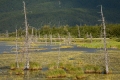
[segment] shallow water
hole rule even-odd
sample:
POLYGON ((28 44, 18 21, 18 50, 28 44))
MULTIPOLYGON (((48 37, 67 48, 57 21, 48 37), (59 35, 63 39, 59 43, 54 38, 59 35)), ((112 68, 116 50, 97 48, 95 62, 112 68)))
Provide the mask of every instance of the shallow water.
MULTIPOLYGON (((73 47, 71 48, 60 48, 60 51, 83 51, 87 53, 93 53, 103 50, 103 49, 89 48, 82 47, 78 47, 75 45, 69 45, 73 47)), ((47 47, 44 43, 43 45, 41 45, 37 48, 40 49, 38 48, 43 48, 43 50, 33 50, 33 52, 47 52, 54 51, 58 51, 59 47, 58 45, 52 45, 48 44, 47 47)), ((12 49, 15 48, 15 45, 9 45, 5 42, 0 42, 0 53, 6 52, 11 53, 12 52, 13 54, 12 49)), ((110 50, 114 50, 119 51, 116 49, 107 49, 110 50)), ((62 45, 60 46, 64 46, 66 45, 62 45)))
POLYGON ((12 45, 7 45, 7 43, 5 42, 0 42, 0 53, 7 52, 11 52, 11 51, 14 46, 12 45))
MULTIPOLYGON (((90 48, 78 47, 75 45, 69 45, 73 47, 71 48, 60 48, 60 51, 84 51, 88 53, 93 53, 97 51, 98 50, 100 50, 95 48, 90 48)), ((41 52, 45 52, 54 51, 58 51, 59 46, 51 45, 47 45, 49 46, 40 46, 38 47, 47 48, 44 50, 39 51, 41 52), (54 49, 55 48, 57 49, 54 49)), ((63 44, 63 46, 64 46, 64 45, 63 44)))

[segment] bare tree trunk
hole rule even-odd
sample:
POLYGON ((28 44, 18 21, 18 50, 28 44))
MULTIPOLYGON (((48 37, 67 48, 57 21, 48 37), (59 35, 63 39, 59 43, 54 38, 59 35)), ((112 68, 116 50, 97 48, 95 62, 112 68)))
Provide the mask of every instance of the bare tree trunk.
POLYGON ((80 30, 78 25, 78 38, 80 38, 80 30))
POLYGON ((50 43, 52 46, 52 33, 50 36, 50 43))
POLYGON ((29 69, 29 59, 28 46, 28 27, 26 14, 25 2, 23 1, 24 6, 24 10, 25 20, 26 34, 25 39, 25 47, 26 51, 25 49, 26 57, 26 62, 25 69, 29 69))
POLYGON ((68 34, 68 44, 71 44, 71 36, 69 31, 68 34))
POLYGON ((45 41, 47 47, 47 33, 45 36, 45 41))
POLYGON ((106 39, 106 30, 105 19, 103 15, 102 6, 101 4, 101 12, 102 20, 103 30, 104 42, 104 52, 105 56, 104 54, 105 58, 105 73, 108 74, 109 73, 108 60, 108 54, 107 50, 106 46, 107 48, 106 39))
POLYGON ((34 42, 34 31, 32 27, 31 39, 32 42, 34 42))
POLYGON ((90 40, 92 44, 92 34, 90 32, 90 40))
POLYGON ((16 31, 16 67, 19 68, 18 59, 18 49, 17 38, 17 28, 16 31))
POLYGON ((58 61, 57 68, 59 68, 60 58, 60 48, 61 42, 59 32, 58 35, 59 40, 59 44, 58 48, 59 46, 58 57, 58 61))
POLYGON ((36 32, 35 36, 36 34, 35 38, 35 42, 39 41, 38 40, 37 34, 37 30, 36 28, 36 32))
POLYGON ((6 37, 8 38, 9 37, 8 30, 6 30, 6 37))
POLYGON ((39 38, 41 38, 40 34, 40 30, 39 33, 39 38))

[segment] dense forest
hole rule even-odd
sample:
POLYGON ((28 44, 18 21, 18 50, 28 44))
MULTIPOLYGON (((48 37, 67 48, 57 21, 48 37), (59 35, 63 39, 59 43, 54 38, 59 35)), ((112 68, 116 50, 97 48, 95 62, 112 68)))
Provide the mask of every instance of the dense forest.
MULTIPOLYGON (((69 26, 84 25, 88 25, 90 26, 100 24, 98 21, 101 17, 99 13, 97 12, 100 12, 100 7, 96 7, 99 5, 103 5, 103 10, 105 18, 107 24, 119 24, 120 22, 120 14, 119 16, 120 11, 119 9, 120 1, 118 0, 115 1, 111 0, 89 0, 91 1, 87 0, 24 0, 26 3, 27 12, 28 24, 36 28, 43 28, 41 27, 45 25, 54 26, 63 26, 67 25, 69 26)), ((11 32, 15 31, 16 28, 24 28, 24 22, 23 5, 22 0, 11 0, 13 1, 7 0, 0 0, 0 33, 4 33, 7 29, 10 33, 11 32)))
MULTIPOLYGON (((32 32, 33 34, 34 35, 41 36, 41 38, 45 35, 53 35, 53 37, 58 37, 58 32, 62 37, 66 37, 70 34, 71 37, 76 38, 90 38, 91 35, 93 38, 98 38, 102 37, 103 33, 102 34, 103 30, 103 27, 100 25, 91 26, 85 25, 81 25, 71 26, 67 25, 63 26, 55 26, 45 25, 40 28, 35 28, 31 26, 29 26, 29 35, 32 35, 32 32), (33 28, 33 32, 32 31, 33 28)), ((111 38, 115 37, 119 38, 120 36, 120 24, 107 24, 106 26, 107 38, 111 38)), ((19 37, 24 37, 25 35, 25 29, 21 28, 20 29, 19 27, 18 32, 19 37)), ((14 32, 9 33, 9 32, 8 30, 9 36, 10 37, 15 37, 16 33, 14 32)), ((7 33, 3 33, 3 34, 0 35, 2 36, 6 36, 7 33)))

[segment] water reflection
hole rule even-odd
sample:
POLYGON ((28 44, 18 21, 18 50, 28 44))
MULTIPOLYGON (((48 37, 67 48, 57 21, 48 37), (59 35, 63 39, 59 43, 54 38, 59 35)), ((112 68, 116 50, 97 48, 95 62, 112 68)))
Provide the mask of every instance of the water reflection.
POLYGON ((0 42, 0 53, 7 52, 5 53, 10 52, 11 52, 11 51, 14 46, 12 45, 7 45, 7 43, 5 42, 0 42))
MULTIPOLYGON (((104 50, 102 49, 92 48, 78 47, 75 45, 69 45, 73 47, 69 48, 62 48, 59 50, 64 51, 83 51, 87 53, 93 53, 98 52, 104 50)), ((33 52, 47 52, 54 51, 58 51, 59 46, 58 45, 54 45, 48 44, 47 46, 44 44, 41 45, 34 50, 30 51, 33 52)), ((8 43, 4 42, 0 42, 0 53, 7 52, 11 53, 9 52, 11 52, 14 47, 15 49, 15 45, 10 45, 10 46, 6 44, 8 43)), ((110 49, 112 48, 108 49, 109 50, 118 50, 116 49, 110 49)), ((65 45, 60 45, 63 46, 67 46, 65 45)), ((12 51, 12 53, 13 53, 13 52, 12 51)))

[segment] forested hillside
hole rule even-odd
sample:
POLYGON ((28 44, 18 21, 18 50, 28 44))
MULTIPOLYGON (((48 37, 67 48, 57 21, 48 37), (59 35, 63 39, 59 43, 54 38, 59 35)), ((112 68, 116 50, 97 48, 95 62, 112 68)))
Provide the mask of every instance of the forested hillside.
MULTIPOLYGON (((96 0, 98 1, 94 0, 24 0, 26 3, 27 12, 28 24, 33 27, 39 28, 43 26, 44 25, 48 25, 53 26, 53 25, 57 27, 57 26, 68 25, 73 26, 82 24, 81 25, 87 24, 85 25, 94 25, 99 24, 101 23, 97 21, 101 18, 99 13, 96 13, 100 11, 100 7, 96 7, 99 5, 103 5, 104 16, 105 16, 106 21, 107 25, 109 23, 120 23, 120 12, 119 8, 120 2, 119 0, 96 0)), ((24 28, 24 22, 23 5, 22 0, 0 0, 0 32, 5 32, 6 30, 10 31, 8 32, 15 31, 15 28, 24 28)))

